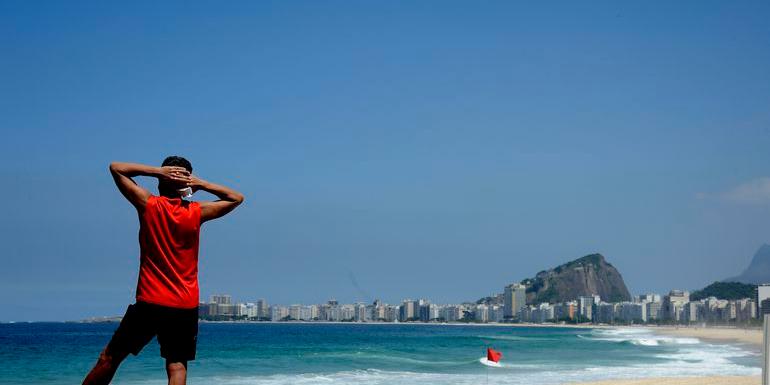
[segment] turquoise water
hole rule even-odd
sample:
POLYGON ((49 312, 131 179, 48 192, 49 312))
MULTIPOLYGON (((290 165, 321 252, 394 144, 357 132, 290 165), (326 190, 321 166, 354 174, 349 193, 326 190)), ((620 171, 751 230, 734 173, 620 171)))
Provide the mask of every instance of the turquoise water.
MULTIPOLYGON (((648 376, 708 375, 712 374, 759 375, 760 353, 740 346, 705 343, 696 339, 657 336, 647 329, 591 329, 433 325, 262 323, 200 323, 197 359, 189 364, 188 384, 263 385, 286 384, 483 384, 487 381, 496 384, 557 384, 597 379, 648 376), (488 345, 504 353, 501 368, 488 368, 478 363, 488 345)), ((0 384, 80 384, 118 324, 35 323, 0 324, 0 384)), ((113 384, 166 384, 166 378, 157 343, 154 339, 137 357, 129 356, 117 373, 113 384)))

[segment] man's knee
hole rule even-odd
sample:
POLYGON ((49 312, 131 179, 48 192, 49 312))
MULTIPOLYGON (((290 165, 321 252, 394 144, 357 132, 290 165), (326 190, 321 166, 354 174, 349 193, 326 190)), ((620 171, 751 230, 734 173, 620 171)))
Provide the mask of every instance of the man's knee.
POLYGON ((127 355, 126 353, 116 352, 109 348, 111 347, 107 347, 102 350, 99 356, 99 362, 104 365, 115 367, 117 367, 127 355))
POLYGON ((186 373, 187 367, 187 363, 186 361, 178 362, 173 362, 167 361, 166 364, 166 368, 169 374, 169 375, 176 374, 182 374, 186 373))

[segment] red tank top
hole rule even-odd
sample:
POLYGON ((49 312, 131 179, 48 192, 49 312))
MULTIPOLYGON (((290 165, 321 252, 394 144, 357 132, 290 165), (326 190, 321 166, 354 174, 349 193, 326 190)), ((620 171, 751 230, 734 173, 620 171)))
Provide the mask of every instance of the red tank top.
POLYGON ((199 236, 201 211, 199 203, 186 201, 180 198, 170 198, 152 195, 147 201, 145 209, 140 215, 140 229, 139 233, 140 251, 140 269, 136 293, 136 300, 177 308, 194 308, 199 304, 198 263, 199 236))

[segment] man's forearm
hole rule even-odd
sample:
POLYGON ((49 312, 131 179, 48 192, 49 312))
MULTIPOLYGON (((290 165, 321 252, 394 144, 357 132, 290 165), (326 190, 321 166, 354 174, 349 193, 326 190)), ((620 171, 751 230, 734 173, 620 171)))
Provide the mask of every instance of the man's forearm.
POLYGON ((160 172, 160 168, 136 163, 118 162, 112 162, 110 165, 110 170, 128 177, 141 176, 146 176, 157 177, 161 174, 160 172))
POLYGON ((206 181, 200 180, 200 185, 199 183, 198 189, 206 191, 216 196, 222 200, 234 202, 243 202, 243 195, 240 193, 228 187, 206 181))

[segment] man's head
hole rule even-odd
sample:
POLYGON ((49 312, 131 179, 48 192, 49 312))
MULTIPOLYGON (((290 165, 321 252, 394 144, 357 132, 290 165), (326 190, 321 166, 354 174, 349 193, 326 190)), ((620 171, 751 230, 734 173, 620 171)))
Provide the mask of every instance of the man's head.
MULTIPOLYGON (((188 160, 183 157, 177 156, 167 156, 162 163, 161 167, 171 166, 182 167, 191 173, 193 169, 191 164, 188 160)), ((160 194, 165 196, 174 197, 178 196, 177 190, 186 186, 183 185, 173 184, 160 178, 158 188, 160 194)))
POLYGON ((193 169, 191 164, 188 160, 183 157, 177 156, 168 156, 162 163, 161 167, 170 166, 174 166, 183 167, 192 174, 193 169))

